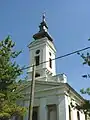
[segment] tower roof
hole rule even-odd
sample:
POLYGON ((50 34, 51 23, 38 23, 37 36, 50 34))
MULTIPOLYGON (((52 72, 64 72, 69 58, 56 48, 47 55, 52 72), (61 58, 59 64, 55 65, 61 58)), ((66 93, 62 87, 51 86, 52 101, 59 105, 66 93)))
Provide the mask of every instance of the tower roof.
POLYGON ((33 37, 35 40, 40 39, 46 37, 51 41, 53 41, 52 37, 51 36, 48 31, 48 26, 45 19, 45 14, 43 14, 42 19, 42 21, 39 26, 39 32, 33 35, 33 37))

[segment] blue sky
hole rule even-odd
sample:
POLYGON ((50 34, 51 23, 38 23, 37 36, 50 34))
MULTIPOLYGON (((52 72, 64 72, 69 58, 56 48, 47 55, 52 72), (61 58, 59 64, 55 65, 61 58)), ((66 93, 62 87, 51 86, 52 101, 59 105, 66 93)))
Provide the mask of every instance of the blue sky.
MULTIPOLYGON (((27 47, 27 46, 32 40, 32 35, 38 31, 38 27, 41 21, 42 14, 45 10, 46 14, 46 18, 48 25, 49 29, 49 33, 53 36, 55 45, 57 49, 57 55, 55 56, 60 56, 67 53, 89 46, 90 46, 90 41, 89 43, 87 39, 90 37, 90 0, 41 0, 35 1, 37 0, 0 0, 0 40, 3 40, 8 34, 12 36, 13 41, 17 42, 16 43, 16 49, 19 50, 23 50, 23 53, 18 57, 17 61, 21 66, 25 65, 28 66, 30 61, 29 51, 27 47)), ((68 76, 68 81, 72 87, 73 87, 78 91, 83 87, 89 87, 90 85, 90 80, 86 79, 85 80, 81 77, 84 73, 88 73, 90 72, 90 68, 87 66, 83 66, 82 63, 82 59, 76 54, 62 59, 57 60, 56 63, 57 69, 57 73, 64 73, 68 76)))

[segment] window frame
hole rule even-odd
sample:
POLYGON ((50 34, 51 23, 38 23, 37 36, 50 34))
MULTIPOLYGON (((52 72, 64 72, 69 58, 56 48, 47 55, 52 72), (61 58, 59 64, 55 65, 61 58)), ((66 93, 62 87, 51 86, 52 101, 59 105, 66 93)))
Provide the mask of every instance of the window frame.
POLYGON ((51 104, 53 105, 49 105, 47 106, 48 110, 47 119, 50 120, 50 113, 51 111, 55 111, 56 117, 56 119, 54 120, 57 120, 57 108, 56 104, 51 104))

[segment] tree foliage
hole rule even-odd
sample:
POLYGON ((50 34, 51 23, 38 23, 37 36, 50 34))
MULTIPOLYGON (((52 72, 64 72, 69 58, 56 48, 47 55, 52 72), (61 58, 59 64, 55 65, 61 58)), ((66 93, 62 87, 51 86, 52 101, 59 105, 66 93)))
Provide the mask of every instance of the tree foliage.
MULTIPOLYGON (((83 110, 85 114, 90 116, 90 100, 85 100, 85 103, 80 106, 77 106, 77 108, 83 110)), ((90 66, 90 55, 87 51, 87 54, 80 53, 82 54, 78 53, 78 55, 80 55, 80 56, 83 60, 83 65, 87 65, 90 66)), ((90 95, 90 87, 86 88, 87 89, 83 88, 79 91, 83 94, 87 94, 90 95)), ((90 78, 90 74, 85 74, 81 76, 84 78, 90 78)))
MULTIPOLYGON (((80 54, 80 56, 83 60, 83 65, 87 65, 90 66, 90 53, 89 55, 88 51, 86 55, 82 53, 83 54, 78 53, 79 56, 80 54)), ((87 89, 83 88, 79 91, 83 94, 86 94, 90 95, 90 87, 86 88, 87 89)), ((90 78, 90 74, 86 74, 81 76, 84 78, 90 78)))
POLYGON ((19 77, 22 73, 22 68, 20 68, 20 66, 15 62, 15 58, 19 57, 18 56, 21 52, 20 50, 19 52, 14 50, 15 44, 11 39, 9 35, 5 40, 0 41, 0 120, 6 120, 10 118, 14 115, 23 115, 24 111, 25 113, 25 108, 22 107, 16 104, 17 98, 18 100, 21 96, 18 92, 17 90, 18 86, 18 82, 16 81, 17 77, 19 77))

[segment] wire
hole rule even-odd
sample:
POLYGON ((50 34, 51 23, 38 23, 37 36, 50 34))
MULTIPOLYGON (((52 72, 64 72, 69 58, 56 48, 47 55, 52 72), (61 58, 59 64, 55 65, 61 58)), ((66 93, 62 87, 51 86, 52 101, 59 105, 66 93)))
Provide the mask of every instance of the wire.
MULTIPOLYGON (((84 50, 90 49, 90 47, 88 47, 74 51, 70 53, 65 54, 61 56, 57 57, 51 60, 53 60, 60 59, 71 55, 77 53, 81 52, 82 51, 86 51, 84 50)), ((23 70, 28 69, 34 66, 26 66, 28 67, 25 67, 19 70, 23 70)), ((46 61, 39 63, 39 65, 42 64, 49 62, 50 61, 46 61)), ((37 65, 33 65, 35 66, 37 65)))

